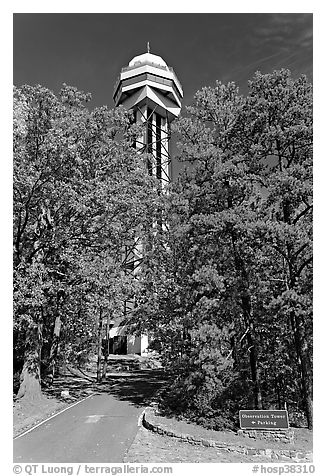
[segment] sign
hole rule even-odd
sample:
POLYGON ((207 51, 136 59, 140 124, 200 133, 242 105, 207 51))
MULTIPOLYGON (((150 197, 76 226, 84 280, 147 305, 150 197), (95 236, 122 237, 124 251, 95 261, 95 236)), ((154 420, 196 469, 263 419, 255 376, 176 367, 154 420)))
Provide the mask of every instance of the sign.
POLYGON ((244 429, 267 430, 288 429, 289 427, 287 410, 239 410, 240 429, 244 429))

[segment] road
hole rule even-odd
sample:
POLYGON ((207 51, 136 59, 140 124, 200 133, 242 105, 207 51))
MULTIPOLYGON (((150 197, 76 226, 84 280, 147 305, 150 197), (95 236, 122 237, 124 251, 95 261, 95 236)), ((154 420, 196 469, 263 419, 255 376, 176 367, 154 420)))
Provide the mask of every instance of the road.
POLYGON ((83 462, 122 463, 125 455, 132 443, 138 431, 138 419, 144 408, 149 402, 151 397, 160 384, 159 379, 155 378, 155 373, 143 372, 129 378, 122 379, 113 385, 110 393, 105 392, 91 396, 78 404, 50 419, 28 433, 14 440, 14 462, 75 463, 83 462))

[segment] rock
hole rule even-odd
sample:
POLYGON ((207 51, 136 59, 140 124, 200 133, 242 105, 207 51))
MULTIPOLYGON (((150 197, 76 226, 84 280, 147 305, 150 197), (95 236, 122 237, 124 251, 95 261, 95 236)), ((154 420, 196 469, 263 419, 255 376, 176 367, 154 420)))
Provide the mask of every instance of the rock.
POLYGON ((209 441, 204 439, 202 441, 202 445, 206 447, 210 447, 211 446, 209 441))
POLYGON ((68 390, 65 390, 61 392, 61 397, 66 398, 70 398, 70 395, 68 390))
POLYGON ((250 449, 250 447, 247 451, 247 455, 255 455, 257 454, 257 450, 255 449, 250 449))

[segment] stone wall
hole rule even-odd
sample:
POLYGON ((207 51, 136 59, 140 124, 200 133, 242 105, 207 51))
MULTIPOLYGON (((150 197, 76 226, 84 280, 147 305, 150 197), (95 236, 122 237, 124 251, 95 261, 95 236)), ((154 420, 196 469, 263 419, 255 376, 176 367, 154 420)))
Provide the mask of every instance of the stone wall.
MULTIPOLYGON (((271 458, 271 461, 281 461, 308 462, 312 461, 312 452, 289 449, 290 450, 281 449, 257 448, 245 446, 240 444, 236 446, 215 440, 197 437, 187 434, 178 433, 165 428, 161 425, 155 423, 155 413, 153 409, 148 408, 143 413, 140 419, 142 424, 145 428, 158 434, 175 438, 193 445, 200 445, 208 447, 214 447, 221 450, 259 457, 261 455, 271 458)), ((251 438, 255 437, 253 433, 251 438)), ((266 438, 266 447, 268 443, 266 438)), ((281 432, 279 436, 281 437, 281 432)))
POLYGON ((293 443, 294 439, 294 432, 290 428, 285 430, 238 430, 238 435, 255 439, 274 441, 286 443, 293 443))

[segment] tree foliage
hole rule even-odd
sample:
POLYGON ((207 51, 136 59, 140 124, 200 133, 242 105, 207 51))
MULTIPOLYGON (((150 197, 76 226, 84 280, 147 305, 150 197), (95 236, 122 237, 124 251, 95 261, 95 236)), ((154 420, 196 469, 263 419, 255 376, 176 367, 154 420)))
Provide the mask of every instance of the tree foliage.
POLYGON ((121 251, 123 243, 134 235, 136 229, 141 230, 144 219, 152 214, 153 185, 145 170, 143 162, 132 146, 135 136, 139 132, 129 113, 121 108, 111 111, 104 107, 89 111, 85 105, 90 96, 74 88, 64 85, 58 96, 41 86, 24 86, 14 90, 14 295, 16 358, 17 368, 23 366, 18 396, 39 395, 41 374, 54 373, 57 358, 75 358, 94 344, 99 312, 104 309, 107 314, 114 310, 115 315, 121 312, 123 297, 134 292, 132 284, 124 274, 121 265, 121 251))
POLYGON ((110 111, 105 106, 89 112, 85 105, 89 95, 65 85, 58 96, 40 86, 24 86, 14 91, 14 322, 16 368, 22 371, 19 396, 40 396, 40 380, 46 376, 52 381, 59 359, 79 364, 91 349, 98 349, 100 359, 104 324, 121 315, 123 301, 136 297, 133 332, 150 334, 153 347, 160 352, 172 379, 164 398, 165 409, 185 416, 212 428, 235 427, 239 408, 289 408, 292 424, 304 413, 308 426, 312 428, 312 88, 305 77, 293 78, 287 69, 264 75, 258 72, 249 83, 248 95, 242 97, 234 83, 205 87, 196 93, 193 105, 187 108, 187 114, 176 121, 174 129, 179 138, 179 159, 189 165, 171 187, 169 194, 156 194, 155 179, 146 173, 145 161, 132 146, 141 126, 132 123, 132 115, 120 108, 110 111), (121 250, 124 244, 132 242, 141 237, 143 256, 137 283, 123 271, 121 250))
POLYGON ((142 294, 140 298, 139 319, 150 332, 163 352, 174 379, 165 400, 171 409, 212 427, 230 426, 235 422, 239 408, 283 408, 286 403, 292 417, 303 411, 310 428, 312 424, 312 373, 311 369, 312 337, 312 90, 305 76, 294 80, 288 70, 283 70, 264 75, 257 72, 250 84, 247 97, 240 96, 234 83, 204 88, 197 93, 193 105, 187 108, 188 115, 178 120, 175 127, 180 139, 180 159, 192 163, 174 186, 164 206, 168 225, 144 267, 142 294))

